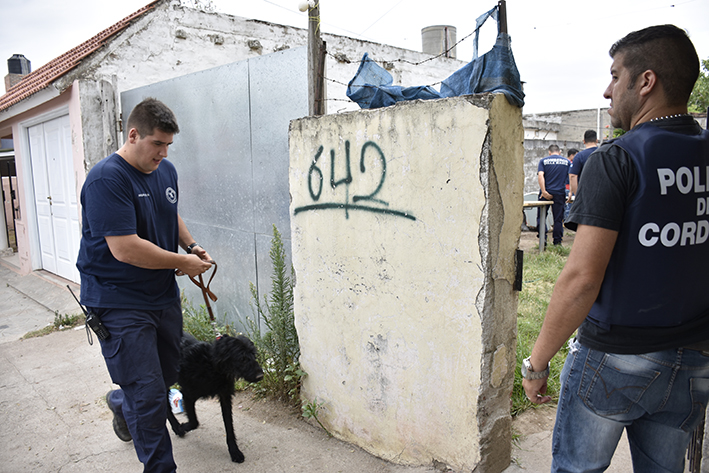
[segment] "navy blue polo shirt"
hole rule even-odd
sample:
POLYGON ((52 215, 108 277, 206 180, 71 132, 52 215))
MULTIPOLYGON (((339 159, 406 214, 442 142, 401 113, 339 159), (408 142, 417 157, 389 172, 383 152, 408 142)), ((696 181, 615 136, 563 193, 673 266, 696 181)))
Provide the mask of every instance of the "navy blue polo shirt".
POLYGON ((591 148, 587 148, 581 151, 576 155, 569 171, 570 175, 571 174, 577 175, 578 183, 580 180, 583 168, 586 162, 592 153, 598 149, 596 146, 591 148))
POLYGON ((565 195, 565 188, 568 178, 569 168, 571 164, 570 160, 560 155, 552 154, 540 160, 538 167, 538 172, 544 172, 545 188, 550 194, 565 195))
POLYGON ((82 219, 82 237, 77 264, 81 277, 81 302, 88 307, 103 308, 131 308, 153 310, 165 309, 179 300, 179 291, 175 278, 174 269, 153 270, 142 268, 118 261, 110 252, 105 237, 137 234, 141 238, 145 239, 168 251, 177 252, 179 238, 177 173, 172 163, 164 159, 156 170, 149 174, 138 171, 119 155, 114 153, 94 166, 89 173, 81 191, 82 219))

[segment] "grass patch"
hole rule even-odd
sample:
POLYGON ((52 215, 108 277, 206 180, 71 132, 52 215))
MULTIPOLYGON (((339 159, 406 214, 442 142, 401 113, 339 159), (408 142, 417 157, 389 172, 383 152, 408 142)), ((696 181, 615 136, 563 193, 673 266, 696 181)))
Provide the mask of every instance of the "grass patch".
POLYGON ((62 331, 70 329, 84 322, 84 318, 79 314, 61 314, 57 311, 55 311, 55 315, 54 322, 38 330, 29 332, 21 338, 24 339, 34 338, 44 336, 54 332, 62 331))
MULTIPOLYGON (((511 412, 514 416, 534 406, 527 398, 522 387, 521 366, 523 359, 529 356, 541 328, 549 301, 555 284, 570 252, 570 248, 561 246, 549 246, 543 253, 525 252, 524 258, 523 281, 523 290, 519 293, 518 316, 517 353, 511 412)), ((558 402, 558 397, 560 385, 559 377, 568 349, 565 345, 554 357, 550 363, 550 374, 547 394, 552 396, 554 402, 558 402)))

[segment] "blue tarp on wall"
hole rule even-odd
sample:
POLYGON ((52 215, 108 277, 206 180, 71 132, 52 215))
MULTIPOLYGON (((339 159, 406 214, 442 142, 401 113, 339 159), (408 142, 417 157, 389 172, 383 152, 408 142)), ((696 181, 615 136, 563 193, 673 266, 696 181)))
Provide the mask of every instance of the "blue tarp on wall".
POLYGON ((510 36, 506 33, 501 33, 498 22, 498 34, 496 42, 492 49, 481 57, 477 57, 479 30, 486 20, 491 17, 498 21, 498 8, 497 6, 476 19, 473 60, 443 81, 439 92, 430 86, 401 87, 392 85, 393 79, 390 73, 370 59, 368 53, 364 54, 358 71, 348 85, 347 96, 365 110, 388 106, 400 101, 420 99, 426 100, 487 92, 497 92, 504 93, 511 104, 520 107, 524 106, 524 100, 519 73, 516 66, 510 45, 510 36))

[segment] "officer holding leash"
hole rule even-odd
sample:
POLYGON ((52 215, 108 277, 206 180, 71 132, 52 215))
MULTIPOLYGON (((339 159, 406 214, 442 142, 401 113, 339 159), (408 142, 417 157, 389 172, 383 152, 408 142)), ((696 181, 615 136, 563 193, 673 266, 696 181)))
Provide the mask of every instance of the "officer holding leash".
POLYGON ((200 275, 211 268, 211 257, 195 242, 178 213, 179 188, 176 169, 165 158, 179 128, 173 112, 159 100, 149 98, 136 105, 128 120, 126 141, 117 152, 99 162, 90 170, 81 192, 82 218, 82 238, 77 264, 81 277, 81 303, 87 306, 92 327, 104 327, 97 334, 111 379, 122 389, 110 391, 105 398, 114 415, 113 426, 116 435, 123 441, 133 440, 138 459, 144 464, 144 472, 174 472, 176 468, 167 426, 167 390, 177 379, 182 323, 181 300, 174 274, 200 275), (180 245, 188 254, 177 254, 180 245))

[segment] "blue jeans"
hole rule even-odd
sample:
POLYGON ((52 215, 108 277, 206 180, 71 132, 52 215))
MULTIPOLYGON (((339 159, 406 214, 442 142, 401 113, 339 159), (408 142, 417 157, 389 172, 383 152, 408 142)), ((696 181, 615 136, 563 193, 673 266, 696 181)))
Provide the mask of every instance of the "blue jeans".
POLYGON ((699 351, 684 349, 674 349, 640 355, 625 355, 609 354, 583 347, 575 340, 569 343, 570 349, 561 374, 561 391, 553 437, 552 451, 553 455, 552 472, 604 472, 609 465, 623 431, 627 432, 635 473, 684 472, 684 458, 693 430, 702 421, 709 396, 709 357, 699 351))

